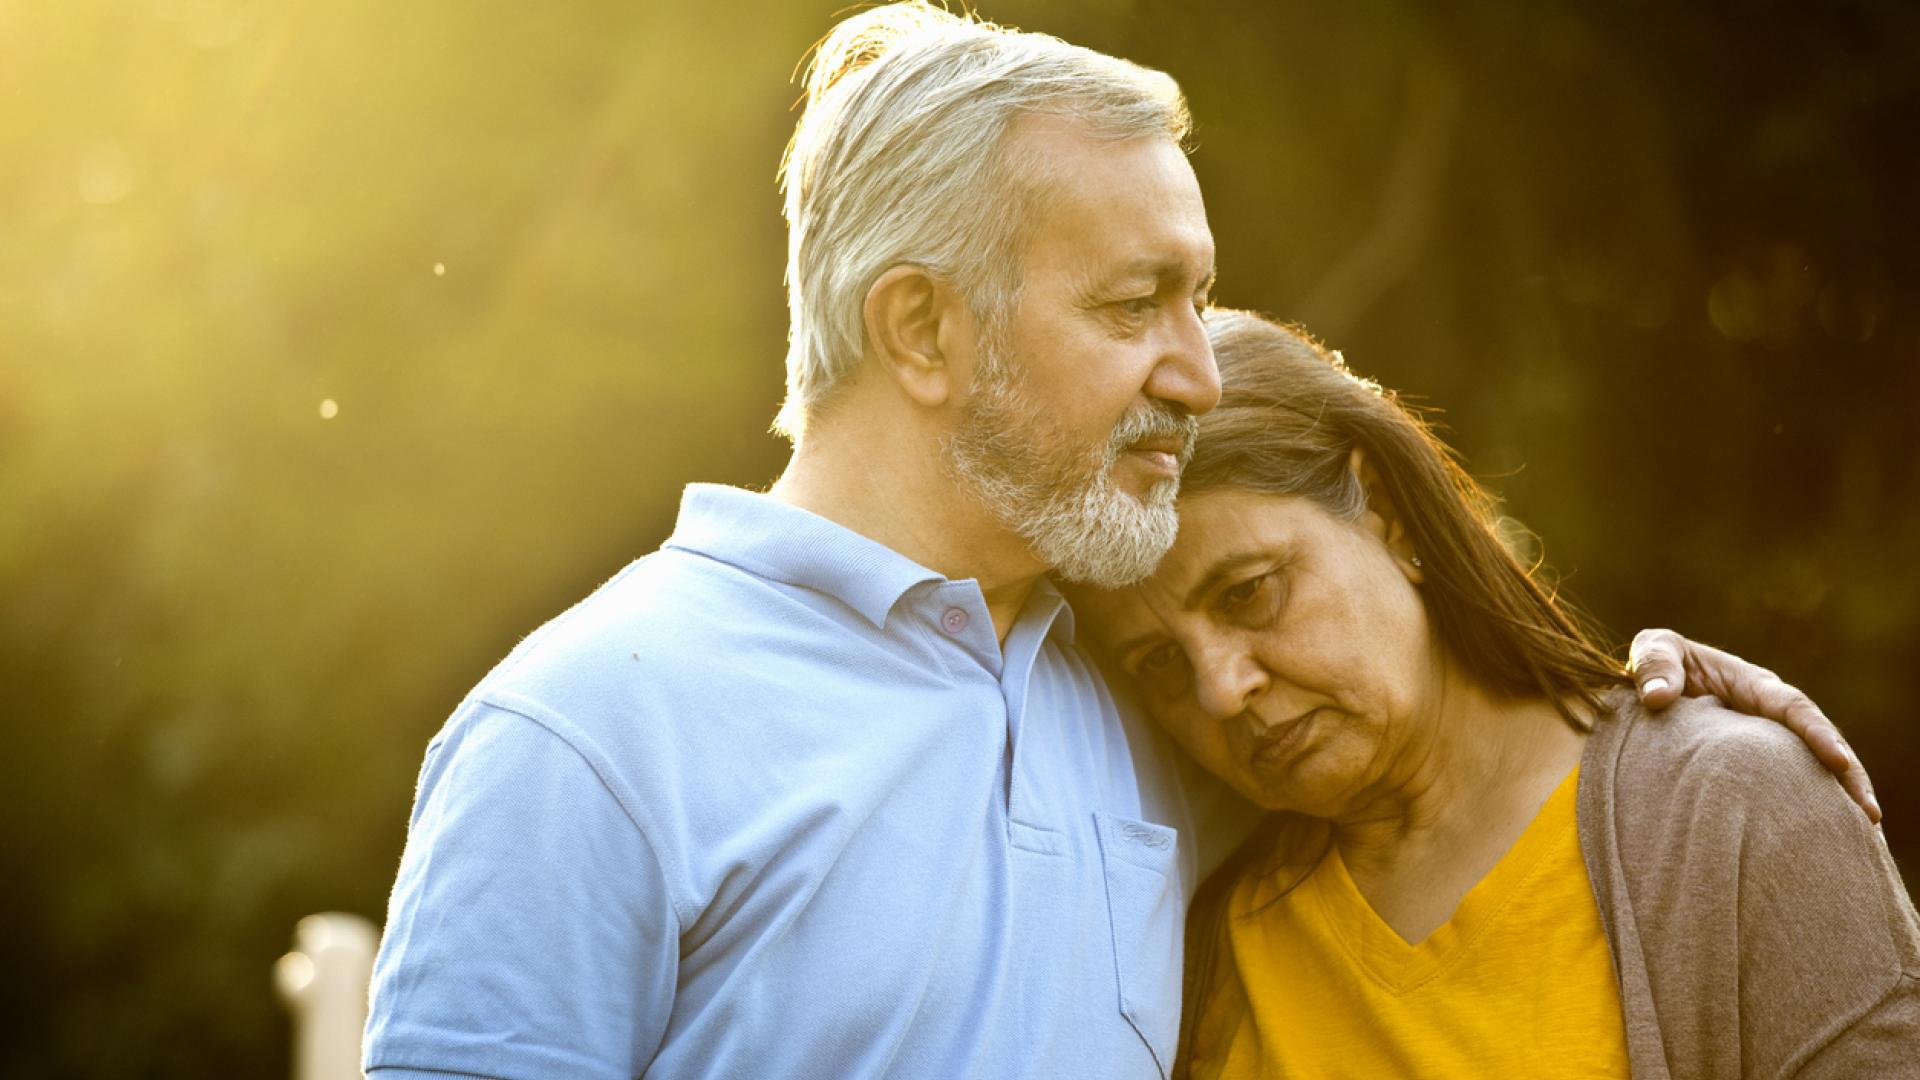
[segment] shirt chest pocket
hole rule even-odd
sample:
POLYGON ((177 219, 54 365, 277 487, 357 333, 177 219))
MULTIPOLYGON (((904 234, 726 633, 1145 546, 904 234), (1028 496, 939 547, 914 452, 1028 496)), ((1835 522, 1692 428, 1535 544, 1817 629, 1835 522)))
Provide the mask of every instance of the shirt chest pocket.
POLYGON ((1182 962, 1182 891, 1179 880, 1176 830, 1165 826, 1101 812, 1095 812, 1112 934, 1120 1012, 1150 1049, 1163 1077, 1171 1072, 1178 1036, 1182 962))

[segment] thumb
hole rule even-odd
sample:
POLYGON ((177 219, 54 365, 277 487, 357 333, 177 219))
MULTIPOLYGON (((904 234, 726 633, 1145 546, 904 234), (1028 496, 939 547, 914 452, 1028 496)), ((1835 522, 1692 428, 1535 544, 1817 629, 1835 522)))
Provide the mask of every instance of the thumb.
POLYGON ((1667 629, 1646 629, 1636 634, 1630 647, 1628 669, 1635 681, 1642 702, 1648 709, 1660 709, 1678 699, 1685 687, 1686 679, 1681 657, 1683 641, 1677 633, 1667 629))

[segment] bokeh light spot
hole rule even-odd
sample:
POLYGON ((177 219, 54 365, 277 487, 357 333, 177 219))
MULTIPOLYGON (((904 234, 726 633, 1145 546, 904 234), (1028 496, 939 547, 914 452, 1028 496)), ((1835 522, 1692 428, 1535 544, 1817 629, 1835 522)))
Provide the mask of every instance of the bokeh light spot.
POLYGON ((1880 322, 1881 311, 1877 299, 1871 292, 1864 290, 1851 290, 1837 284, 1830 285, 1822 291, 1816 306, 1817 317, 1822 327, 1831 338, 1842 342, 1863 343, 1872 338, 1880 322))
POLYGON ((336 417, 339 411, 338 403, 333 398, 326 398, 321 401, 318 408, 320 418, 324 420, 330 420, 336 417))
POLYGON ((1722 336, 1737 342, 1752 341, 1760 336, 1762 295, 1758 283, 1748 273, 1736 271, 1721 278, 1711 289, 1707 303, 1709 319, 1722 336))

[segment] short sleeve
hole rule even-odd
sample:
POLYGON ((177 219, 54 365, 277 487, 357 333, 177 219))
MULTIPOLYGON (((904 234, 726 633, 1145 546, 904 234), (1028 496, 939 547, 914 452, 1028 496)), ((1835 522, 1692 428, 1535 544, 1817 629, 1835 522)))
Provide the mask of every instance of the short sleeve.
POLYGON ((514 712, 477 703, 458 715, 429 749, 373 979, 365 1064, 377 1079, 387 1069, 505 1077, 631 1077, 641 1074, 657 1049, 670 1014, 678 965, 678 921, 660 861, 644 832, 604 781, 592 748, 575 745, 550 725, 514 712))

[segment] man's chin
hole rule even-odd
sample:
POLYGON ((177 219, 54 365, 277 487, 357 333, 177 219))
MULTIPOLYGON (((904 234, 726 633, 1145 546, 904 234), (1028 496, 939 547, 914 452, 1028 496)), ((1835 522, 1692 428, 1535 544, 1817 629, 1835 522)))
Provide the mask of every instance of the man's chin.
POLYGON ((1158 557, 1133 561, 1104 560, 1097 563, 1077 564, 1068 560, 1054 567, 1053 572, 1060 579, 1071 584, 1105 590, 1121 589, 1138 584, 1151 576, 1159 561, 1158 557))
POLYGON ((1116 485, 1116 490, 1131 502, 1131 511, 1143 515, 1173 514, 1181 479, 1177 475, 1160 479, 1138 488, 1127 488, 1116 485))
POLYGON ((1177 526, 1170 493, 1144 501, 1126 492, 1115 492, 1131 504, 1123 513, 1108 512, 1082 522, 1068 534, 1057 533, 1034 540, 1034 552, 1062 578, 1073 583, 1108 589, 1124 587, 1149 577, 1172 545, 1177 526))

